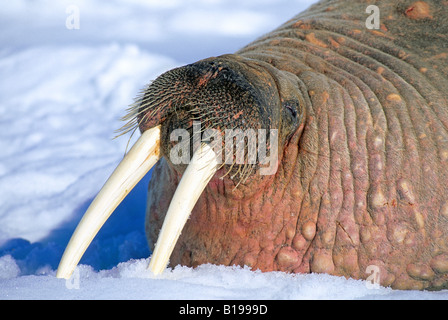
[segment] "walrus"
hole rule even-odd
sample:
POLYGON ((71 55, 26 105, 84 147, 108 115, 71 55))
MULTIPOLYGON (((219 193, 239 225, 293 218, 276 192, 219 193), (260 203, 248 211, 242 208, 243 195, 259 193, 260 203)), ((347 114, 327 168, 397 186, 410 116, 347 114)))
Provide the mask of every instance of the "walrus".
POLYGON ((448 286, 448 1, 366 1, 328 0, 319 2, 272 31, 234 53, 205 59, 164 73, 146 87, 130 107, 124 132, 140 130, 141 136, 106 183, 85 214, 68 245, 58 269, 57 277, 68 278, 90 242, 104 222, 133 186, 154 166, 148 189, 146 230, 152 253, 149 269, 155 273, 161 272, 168 266, 184 265, 193 267, 205 263, 246 266, 254 270, 294 273, 322 273, 356 279, 369 279, 372 275, 383 286, 399 289, 442 289, 448 286), (227 138, 230 130, 241 130, 243 136, 227 138))

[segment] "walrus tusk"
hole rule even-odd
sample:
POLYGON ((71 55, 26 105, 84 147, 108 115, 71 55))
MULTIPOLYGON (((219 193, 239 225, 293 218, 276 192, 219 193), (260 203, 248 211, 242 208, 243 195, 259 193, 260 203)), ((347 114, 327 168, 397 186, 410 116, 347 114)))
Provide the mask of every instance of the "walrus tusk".
POLYGON ((151 259, 148 268, 151 271, 155 274, 160 274, 166 267, 171 254, 185 224, 193 208, 204 189, 217 170, 218 166, 218 158, 212 147, 207 144, 203 144, 194 154, 190 163, 185 171, 172 199, 165 218, 151 259))
POLYGON ((115 209, 133 188, 154 165, 160 158, 160 125, 144 132, 120 163, 106 182, 84 215, 73 234, 66 248, 59 265, 56 277, 69 279, 76 266, 89 245, 97 233, 115 209))

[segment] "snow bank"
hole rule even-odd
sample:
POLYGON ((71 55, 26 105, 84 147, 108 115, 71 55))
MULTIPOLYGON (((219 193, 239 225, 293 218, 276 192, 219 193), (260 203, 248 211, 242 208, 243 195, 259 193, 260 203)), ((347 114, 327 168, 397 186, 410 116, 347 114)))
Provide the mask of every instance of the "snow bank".
POLYGON ((144 210, 149 173, 117 209, 90 246, 71 281, 55 279, 55 271, 63 251, 76 225, 89 204, 125 152, 129 137, 113 139, 115 130, 121 127, 126 108, 144 85, 168 69, 210 56, 232 52, 285 21, 315 1, 221 0, 107 1, 92 0, 60 1, 50 4, 45 1, 16 0, 3 4, 0 13, 0 75, 0 247, 0 299, 371 299, 446 299, 448 292, 402 292, 383 288, 370 290, 366 282, 323 275, 290 275, 277 272, 267 273, 253 272, 244 268, 204 265, 194 269, 182 267, 166 270, 161 276, 153 277, 146 270, 149 255, 144 232, 144 210), (79 9, 79 29, 68 29, 67 22, 73 5, 79 9))

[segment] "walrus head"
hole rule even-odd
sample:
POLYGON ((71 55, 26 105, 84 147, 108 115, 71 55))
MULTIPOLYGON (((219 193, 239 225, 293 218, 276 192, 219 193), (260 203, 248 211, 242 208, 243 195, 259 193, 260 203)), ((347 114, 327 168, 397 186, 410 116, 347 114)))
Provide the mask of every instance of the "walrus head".
MULTIPOLYGON (((182 263, 193 265, 210 260, 211 254, 206 253, 207 258, 201 259, 204 241, 203 237, 213 237, 213 231, 204 229, 222 221, 235 219, 225 212, 251 198, 258 197, 275 178, 291 139, 302 129, 305 110, 297 78, 275 68, 269 64, 236 55, 226 55, 207 59, 165 72, 143 90, 129 110, 123 130, 129 132, 138 129, 143 133, 108 180, 89 208, 72 236, 59 266, 57 276, 65 278, 69 277, 95 235, 116 207, 141 178, 158 162, 166 173, 153 175, 148 197, 153 201, 147 207, 149 240, 151 246, 157 240, 149 268, 155 273, 160 273, 166 266, 176 245, 176 252, 170 263, 182 263), (180 244, 175 245, 189 217, 194 221, 202 221, 197 224, 204 231, 202 236, 197 236, 197 229, 184 230, 180 244), (211 221, 211 216, 221 215, 220 220, 211 221), (215 205, 206 205, 210 201, 216 201, 215 205), (195 214, 199 220, 194 219, 195 214)), ((250 214, 262 221, 263 212, 254 208, 250 214)), ((216 263, 221 263, 223 259, 217 259, 216 263)))

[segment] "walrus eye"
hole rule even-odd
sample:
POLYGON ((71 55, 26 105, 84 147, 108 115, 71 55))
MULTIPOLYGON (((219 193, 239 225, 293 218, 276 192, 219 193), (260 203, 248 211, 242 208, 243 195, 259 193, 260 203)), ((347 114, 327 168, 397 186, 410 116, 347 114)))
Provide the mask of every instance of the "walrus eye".
POLYGON ((298 119, 299 111, 299 105, 298 101, 292 99, 283 102, 283 107, 288 114, 291 122, 294 123, 296 123, 298 119))
POLYGON ((286 104, 285 107, 290 113, 291 114, 293 118, 297 118, 297 112, 290 104, 286 104))

